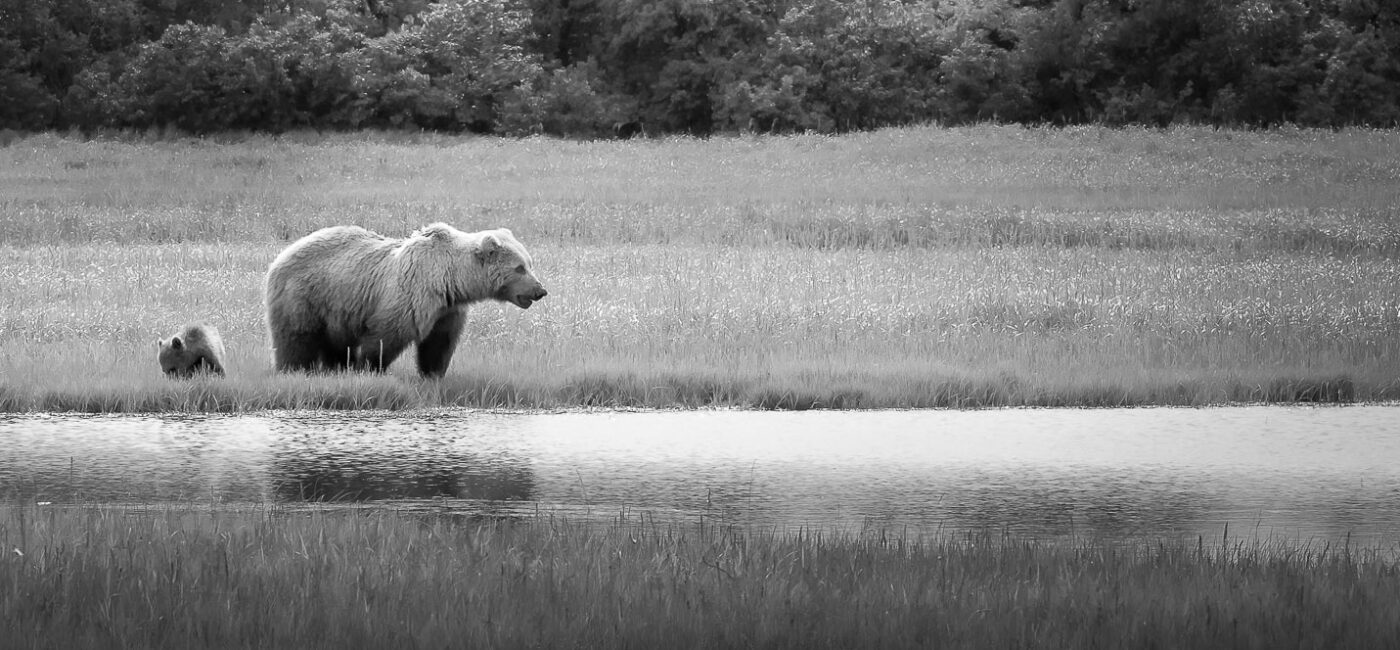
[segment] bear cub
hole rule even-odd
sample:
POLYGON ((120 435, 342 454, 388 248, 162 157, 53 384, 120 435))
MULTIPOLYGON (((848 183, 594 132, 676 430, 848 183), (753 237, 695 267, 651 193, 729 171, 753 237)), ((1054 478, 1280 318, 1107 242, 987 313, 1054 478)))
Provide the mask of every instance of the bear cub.
POLYGON ((169 378, 191 378, 198 372, 207 372, 223 376, 225 372, 223 361, 225 350, 217 329, 201 324, 187 326, 181 333, 159 341, 158 360, 163 371, 169 378))

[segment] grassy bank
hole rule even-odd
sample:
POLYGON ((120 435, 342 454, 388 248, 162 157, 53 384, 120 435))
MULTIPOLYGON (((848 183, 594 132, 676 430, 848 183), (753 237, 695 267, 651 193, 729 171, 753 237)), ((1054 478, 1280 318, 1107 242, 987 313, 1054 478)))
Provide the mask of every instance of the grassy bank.
POLYGON ((1279 543, 1148 542, 1119 546, 1090 542, 1049 544, 988 534, 917 542, 884 533, 778 532, 620 518, 610 524, 580 524, 545 517, 513 522, 464 522, 375 511, 364 513, 178 510, 128 511, 105 508, 23 506, 0 511, 0 630, 6 648, 397 647, 1155 647, 1382 648, 1400 644, 1400 567, 1378 551, 1279 543))
POLYGON ((1268 131, 977 128, 904 129, 845 136, 607 142, 306 135, 232 142, 83 142, 41 135, 0 150, 0 306, 0 410, 118 411, 463 406, 539 408, 581 406, 911 407, 930 406, 1197 404, 1237 401, 1360 401, 1400 399, 1400 182, 1400 131, 1268 131), (352 222, 396 236, 436 219, 468 229, 507 225, 530 247, 552 296, 527 312, 492 304, 473 310, 462 346, 446 379, 421 383, 406 357, 385 376, 277 376, 272 374, 259 294, 266 265, 288 241, 322 226, 352 222), (155 341, 190 320, 219 326, 230 352, 229 379, 167 383, 154 363, 155 341))

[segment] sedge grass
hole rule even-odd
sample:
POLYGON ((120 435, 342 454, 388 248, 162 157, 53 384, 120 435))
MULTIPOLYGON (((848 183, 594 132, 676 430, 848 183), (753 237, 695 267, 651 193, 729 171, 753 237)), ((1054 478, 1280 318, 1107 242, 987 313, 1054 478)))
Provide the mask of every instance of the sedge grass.
POLYGON ((166 647, 686 647, 1156 647, 1381 648, 1400 644, 1400 568, 1389 551, 1293 541, 1192 540, 1143 542, 1039 541, 991 533, 912 539, 898 532, 746 529, 703 523, 658 523, 650 518, 624 515, 610 522, 573 522, 544 515, 513 521, 466 521, 380 510, 361 512, 9 506, 0 515, 0 634, 6 648, 166 647))
POLYGON ((332 408, 650 406, 843 407, 1202 404, 1236 401, 1367 401, 1400 399, 1400 226, 1391 207, 1400 201, 1400 136, 1394 131, 1264 131, 971 128, 901 129, 845 136, 603 142, 427 137, 414 143, 371 135, 248 139, 237 143, 81 141, 41 135, 0 150, 0 284, 0 410, 236 410, 311 407, 332 408), (427 383, 417 380, 409 353, 385 375, 274 376, 262 320, 262 273, 288 240, 325 225, 355 223, 396 236, 439 218, 468 229, 506 224, 530 247, 552 296, 527 312, 491 303, 472 309, 464 341, 446 379, 427 383), (190 383, 165 382, 153 361, 156 341, 190 320, 216 325, 229 349, 229 379, 190 383))

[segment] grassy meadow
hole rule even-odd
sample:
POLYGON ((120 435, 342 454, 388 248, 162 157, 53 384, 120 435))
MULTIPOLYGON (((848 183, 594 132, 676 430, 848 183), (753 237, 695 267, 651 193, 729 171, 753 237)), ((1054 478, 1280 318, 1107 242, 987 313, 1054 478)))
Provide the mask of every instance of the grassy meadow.
POLYGON ((0 150, 0 411, 135 411, 468 406, 492 408, 651 407, 851 408, 1018 405, 1085 406, 1400 400, 1400 130, 1055 129, 990 126, 906 128, 845 135, 580 142, 386 134, 300 134, 190 139, 31 136, 0 150), (353 223, 396 237, 438 219, 467 230, 506 225, 530 249, 551 296, 526 312, 500 303, 473 308, 466 333, 446 378, 423 382, 407 354, 385 375, 276 375, 262 319, 262 275, 281 247, 322 226, 353 223), (219 327, 229 352, 227 379, 166 381, 155 362, 156 340, 195 320, 219 327))
POLYGON ((664 524, 627 514, 592 526, 543 516, 517 521, 471 521, 377 510, 292 512, 262 507, 242 511, 23 505, 0 508, 0 640, 13 649, 120 647, 165 648, 286 647, 305 648, 468 647, 749 648, 955 647, 1002 648, 1383 648, 1400 646, 1400 565, 1381 551, 1290 543, 1208 540, 1049 544, 982 533, 918 542, 883 533, 740 530, 708 523, 664 524))

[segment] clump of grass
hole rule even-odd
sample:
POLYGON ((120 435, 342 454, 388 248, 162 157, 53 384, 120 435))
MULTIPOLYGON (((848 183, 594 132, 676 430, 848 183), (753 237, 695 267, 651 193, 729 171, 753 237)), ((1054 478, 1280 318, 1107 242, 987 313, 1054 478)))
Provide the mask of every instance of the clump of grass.
POLYGON ((1400 569, 1388 551, 1280 541, 1045 542, 992 533, 914 538, 892 531, 758 530, 703 523, 670 523, 624 514, 609 524, 575 522, 545 515, 512 521, 458 519, 387 511, 140 509, 12 506, 0 511, 0 633, 22 648, 271 646, 313 648, 410 646, 763 647, 1298 647, 1373 648, 1400 644, 1400 569))

